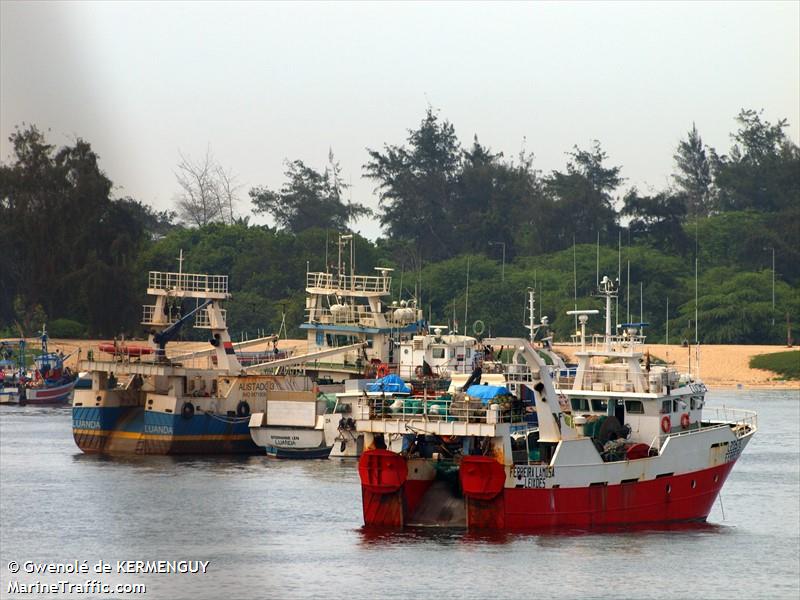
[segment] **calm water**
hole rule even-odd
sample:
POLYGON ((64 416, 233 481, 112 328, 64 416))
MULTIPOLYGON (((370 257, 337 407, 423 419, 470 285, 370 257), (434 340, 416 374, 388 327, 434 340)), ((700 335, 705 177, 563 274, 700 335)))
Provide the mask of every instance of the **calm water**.
POLYGON ((800 391, 712 391, 708 404, 758 409, 760 430, 735 468, 706 526, 680 530, 482 537, 458 532, 397 533, 371 537, 361 530, 360 492, 354 464, 330 461, 278 462, 259 457, 232 459, 146 457, 113 459, 85 456, 78 451, 71 438, 69 409, 0 407, 0 598, 8 596, 8 561, 65 562, 78 560, 115 562, 119 560, 211 560, 207 574, 25 575, 15 576, 20 582, 99 579, 107 583, 146 583, 146 598, 191 598, 308 597, 333 598, 390 596, 398 598, 505 597, 586 598, 799 598, 800 581, 800 391))

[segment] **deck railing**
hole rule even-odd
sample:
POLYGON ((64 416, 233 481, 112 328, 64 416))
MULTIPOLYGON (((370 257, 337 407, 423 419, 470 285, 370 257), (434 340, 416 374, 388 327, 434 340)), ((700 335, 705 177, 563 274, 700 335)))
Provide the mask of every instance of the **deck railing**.
POLYGON ((668 386, 673 389, 690 381, 671 366, 668 371, 659 366, 649 372, 642 367, 642 371, 637 374, 630 371, 627 366, 622 364, 613 365, 595 366, 584 371, 581 378, 575 386, 577 374, 570 371, 566 373, 554 371, 553 378, 556 385, 562 389, 578 389, 590 391, 611 392, 630 392, 641 391, 660 394, 665 393, 668 386))
POLYGON ((309 272, 307 275, 307 288, 327 290, 332 292, 339 291, 361 292, 386 294, 390 293, 392 277, 355 275, 355 276, 344 275, 338 276, 332 273, 316 272, 309 272))
POLYGON ((705 407, 703 410, 703 421, 718 422, 733 425, 742 425, 751 427, 757 430, 758 424, 757 412, 741 409, 736 409, 723 406, 721 407, 705 407))
POLYGON ((504 404, 495 404, 485 405, 475 400, 466 401, 416 396, 369 395, 361 398, 357 408, 357 418, 361 420, 382 420, 452 422, 487 423, 525 423, 526 414, 522 406, 508 406, 504 404))
POLYGON ((150 271, 148 279, 148 289, 161 290, 173 292, 186 292, 224 294, 228 294, 228 275, 216 275, 185 273, 164 272, 150 271))
MULTIPOLYGON (((206 308, 199 311, 195 314, 194 327, 197 328, 210 328, 211 326, 210 314, 208 308, 206 308)), ((222 326, 227 322, 227 311, 224 309, 220 309, 223 321, 222 326)))
POLYGON ((143 310, 141 323, 144 325, 158 325, 173 324, 178 320, 179 316, 175 314, 164 315, 164 319, 160 321, 156 321, 156 305, 143 305, 143 310))
POLYGON ((360 306, 342 305, 338 308, 306 308, 306 318, 309 323, 357 325, 368 327, 377 327, 382 325, 377 319, 375 313, 367 306, 360 306))

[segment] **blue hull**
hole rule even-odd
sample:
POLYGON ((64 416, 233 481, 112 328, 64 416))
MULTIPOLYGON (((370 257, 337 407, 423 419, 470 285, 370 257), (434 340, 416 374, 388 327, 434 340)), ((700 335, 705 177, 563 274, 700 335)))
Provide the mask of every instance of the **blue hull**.
POLYGON ((247 419, 229 422, 208 414, 195 414, 190 418, 177 415, 145 410, 141 407, 73 407, 73 436, 78 447, 83 451, 89 453, 124 454, 248 454, 263 453, 262 449, 255 445, 250 436, 247 419))

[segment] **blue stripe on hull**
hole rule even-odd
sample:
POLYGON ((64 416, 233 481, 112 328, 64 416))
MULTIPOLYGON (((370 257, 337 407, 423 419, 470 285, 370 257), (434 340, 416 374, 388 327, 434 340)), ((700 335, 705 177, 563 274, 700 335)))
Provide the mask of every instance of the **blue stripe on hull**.
POLYGON ((196 413, 189 419, 179 415, 144 410, 138 407, 73 407, 73 432, 76 443, 82 451, 115 454, 250 454, 263 452, 250 438, 248 421, 228 423, 206 414, 196 413))

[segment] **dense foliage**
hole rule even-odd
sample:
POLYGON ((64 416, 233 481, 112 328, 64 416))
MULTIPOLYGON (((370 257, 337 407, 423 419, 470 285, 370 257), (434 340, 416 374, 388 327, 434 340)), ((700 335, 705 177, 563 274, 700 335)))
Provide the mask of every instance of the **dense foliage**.
POLYGON ((779 375, 782 379, 792 379, 796 380, 800 379, 800 352, 796 351, 789 351, 759 355, 755 356, 751 359, 749 364, 751 368, 761 369, 773 371, 779 375))
MULTIPOLYGON (((416 296, 431 321, 470 328, 480 318, 492 334, 521 334, 527 288, 536 289, 538 314, 548 315, 560 339, 572 333, 575 321, 564 313, 575 306, 600 308, 600 300, 592 296, 598 274, 620 277, 619 320, 649 320, 651 340, 694 340, 695 332, 704 343, 780 343, 786 340, 786 326, 800 315, 800 149, 785 136, 786 122, 769 123, 758 111, 741 111, 727 155, 705 145, 694 124, 675 150, 674 186, 645 194, 624 185, 623 166, 613 164, 598 141, 587 148, 573 147, 564 169, 544 174, 533 167, 533 156, 524 152, 510 160, 474 139, 466 150, 459 141, 454 126, 430 109, 402 143, 371 150, 363 174, 375 183, 384 237, 373 242, 356 235, 356 271, 369 272, 376 265, 395 267, 395 297, 416 296), (698 302, 695 306, 695 266, 698 270, 698 302), (775 256, 773 309, 773 251, 775 256)), ((184 271, 230 274, 234 297, 228 306, 231 332, 278 331, 283 318, 291 335, 303 320, 305 269, 319 270, 335 261, 337 234, 369 211, 344 199, 346 187, 334 158, 321 172, 299 160, 287 162, 286 181, 278 191, 260 185, 249 191, 254 213, 270 213, 278 226, 250 225, 247 215, 237 215, 218 168, 210 200, 196 203, 197 219, 191 214, 195 189, 179 179, 184 201, 178 207, 182 224, 176 224, 174 212, 157 212, 131 198, 114 198, 112 182, 100 169, 98 157, 83 139, 63 148, 52 147, 34 126, 12 133, 13 160, 0 166, 0 287, 0 331, 33 334, 46 319, 52 329, 69 336, 135 334, 148 270, 175 270, 181 249, 186 257, 184 271), (207 218, 208 207, 218 207, 219 218, 207 218)))

